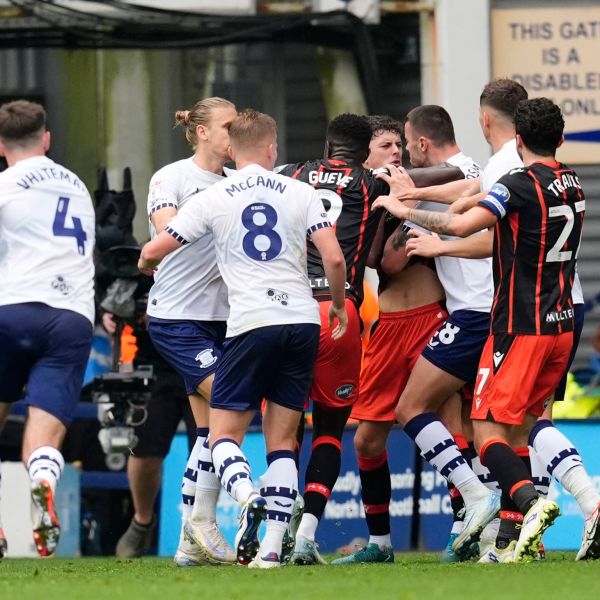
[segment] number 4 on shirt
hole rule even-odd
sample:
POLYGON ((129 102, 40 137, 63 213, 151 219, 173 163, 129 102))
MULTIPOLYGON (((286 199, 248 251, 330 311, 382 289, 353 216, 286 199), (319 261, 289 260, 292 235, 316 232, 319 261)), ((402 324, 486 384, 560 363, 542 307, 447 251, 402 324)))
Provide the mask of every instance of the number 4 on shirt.
POLYGON ((85 243, 87 240, 87 234, 83 229, 81 220, 77 217, 71 216, 73 227, 67 227, 65 223, 70 202, 70 198, 66 197, 59 197, 53 224, 53 232, 54 236, 62 236, 75 238, 79 254, 84 256, 85 252, 85 243))

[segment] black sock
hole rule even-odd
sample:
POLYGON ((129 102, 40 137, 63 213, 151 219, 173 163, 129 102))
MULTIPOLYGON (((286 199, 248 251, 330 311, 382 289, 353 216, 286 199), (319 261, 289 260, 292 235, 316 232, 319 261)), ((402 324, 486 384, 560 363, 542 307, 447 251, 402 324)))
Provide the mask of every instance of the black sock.
POLYGON ((533 504, 538 500, 539 496, 532 482, 526 467, 521 459, 507 443, 495 441, 484 445, 480 456, 482 464, 487 467, 498 482, 502 491, 508 493, 522 514, 526 514, 533 504))
POLYGON ((339 475, 341 463, 341 443, 333 438, 324 436, 314 440, 312 453, 307 468, 305 478, 305 491, 304 495, 305 507, 304 512, 309 513, 320 519, 325 509, 330 494, 339 475))
POLYGON ((391 498, 391 482, 387 454, 385 450, 381 455, 374 457, 358 457, 359 470, 361 482, 361 492, 367 525, 370 535, 388 535, 390 531, 390 524, 389 505, 391 498))
POLYGON ((507 548, 511 541, 518 539, 520 531, 520 525, 523 519, 522 515, 508 493, 503 491, 501 498, 500 525, 496 540, 496 548, 501 549, 507 548))

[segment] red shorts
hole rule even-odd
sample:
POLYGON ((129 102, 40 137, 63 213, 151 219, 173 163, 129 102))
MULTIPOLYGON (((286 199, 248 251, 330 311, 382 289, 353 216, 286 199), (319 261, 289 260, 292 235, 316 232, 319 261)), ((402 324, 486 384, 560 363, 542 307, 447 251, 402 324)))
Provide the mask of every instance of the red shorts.
POLYGON ((352 411, 351 417, 358 420, 375 421, 394 421, 396 406, 414 365, 424 347, 447 317, 446 312, 438 302, 415 309, 397 312, 380 313, 379 320, 371 336, 364 358, 364 363, 360 381, 360 395, 352 411))
POLYGON ((331 338, 331 330, 328 326, 328 313, 331 301, 319 301, 321 324, 320 340, 313 381, 310 393, 310 399, 328 408, 337 408, 353 405, 358 395, 358 390, 361 360, 361 349, 360 320, 357 308, 353 301, 347 298, 345 304, 348 317, 348 327, 344 336, 336 341, 331 338))
POLYGON ((538 417, 543 414, 545 402, 553 393, 566 368, 573 342, 573 332, 567 332, 556 335, 520 335, 496 334, 489 337, 484 347, 479 366, 471 415, 472 419, 487 420, 512 425, 522 425, 526 412, 538 417))

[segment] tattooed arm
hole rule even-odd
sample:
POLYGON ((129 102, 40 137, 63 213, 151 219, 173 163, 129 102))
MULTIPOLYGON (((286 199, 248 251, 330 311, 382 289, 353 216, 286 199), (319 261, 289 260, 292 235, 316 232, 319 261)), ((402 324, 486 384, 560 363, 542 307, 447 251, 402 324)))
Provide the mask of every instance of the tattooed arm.
POLYGON ((399 218, 407 220, 428 230, 436 233, 464 237, 481 230, 495 225, 497 218, 490 210, 481 206, 476 206, 462 214, 454 214, 446 212, 439 212, 410 208, 402 202, 391 196, 380 196, 373 204, 373 210, 382 207, 399 218))
POLYGON ((408 220, 435 233, 465 237, 471 234, 493 226, 497 220, 494 214, 485 208, 476 206, 462 214, 445 213, 416 209, 408 209, 408 220))

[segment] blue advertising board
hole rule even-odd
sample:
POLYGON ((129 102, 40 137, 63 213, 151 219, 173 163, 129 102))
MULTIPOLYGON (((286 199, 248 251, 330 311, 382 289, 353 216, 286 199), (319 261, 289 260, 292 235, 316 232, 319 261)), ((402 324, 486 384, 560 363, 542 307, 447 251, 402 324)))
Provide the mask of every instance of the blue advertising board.
MULTIPOLYGON (((353 445, 354 429, 350 428, 344 433, 340 476, 332 493, 317 533, 317 540, 322 551, 335 552, 358 538, 368 537, 360 493, 360 479, 353 445)), ((411 529, 413 525, 413 494, 415 487, 415 446, 399 427, 391 430, 388 447, 392 486, 391 518, 392 542, 395 550, 407 550, 411 548, 411 529)), ((418 549, 437 551, 443 549, 447 542, 452 520, 452 513, 445 480, 424 461, 417 488, 419 507, 418 530, 418 549)), ((181 518, 181 478, 187 459, 187 443, 185 435, 177 435, 165 460, 160 514, 159 555, 173 555, 177 547, 181 518)), ((583 522, 580 510, 573 498, 554 482, 549 495, 561 505, 561 516, 543 538, 546 549, 575 550, 579 547, 583 522)), ((579 421, 559 421, 557 425, 579 450, 585 465, 596 486, 600 491, 600 456, 598 440, 600 436, 600 422, 587 420, 579 421)), ((250 462, 257 485, 261 485, 258 476, 266 470, 264 441, 261 433, 253 432, 247 435, 243 448, 250 462)), ((219 498, 217 519, 228 541, 232 544, 237 528, 238 506, 224 491, 219 498)), ((308 430, 301 452, 300 489, 304 483, 304 470, 309 458, 311 437, 308 430)))

